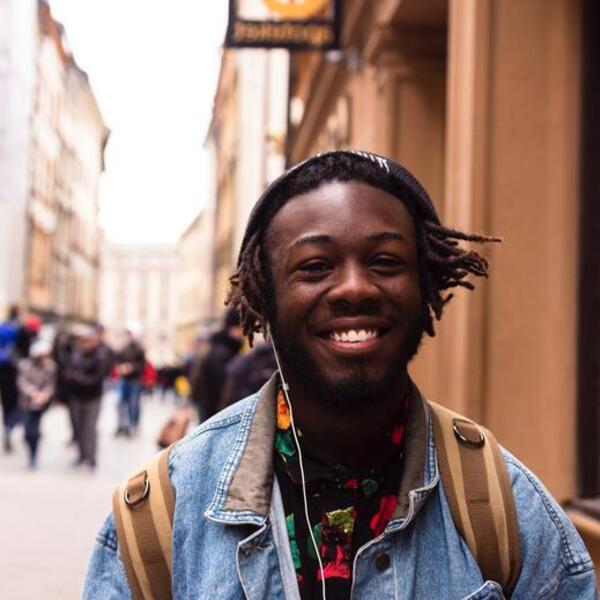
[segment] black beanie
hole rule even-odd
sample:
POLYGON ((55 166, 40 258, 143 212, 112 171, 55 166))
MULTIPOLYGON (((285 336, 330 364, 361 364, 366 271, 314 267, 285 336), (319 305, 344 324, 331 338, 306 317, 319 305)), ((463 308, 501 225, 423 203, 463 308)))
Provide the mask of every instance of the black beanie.
POLYGON ((306 160, 291 167, 271 183, 263 193, 255 205, 250 215, 238 256, 238 266, 239 266, 243 252, 249 240, 260 227, 263 219, 271 207, 271 203, 278 190, 284 186, 292 175, 297 175, 299 171, 303 170, 314 164, 324 161, 331 157, 348 155, 361 160, 369 161, 388 174, 394 187, 397 185, 396 196, 419 212, 424 219, 440 224, 440 220, 432 201, 422 185, 405 167, 390 159, 373 153, 356 150, 342 150, 318 154, 306 160))

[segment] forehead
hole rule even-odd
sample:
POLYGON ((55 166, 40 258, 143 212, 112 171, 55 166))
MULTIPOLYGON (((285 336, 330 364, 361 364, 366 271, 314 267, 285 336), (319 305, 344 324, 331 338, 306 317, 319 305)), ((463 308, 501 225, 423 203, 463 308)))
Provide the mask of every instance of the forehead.
POLYGON ((340 182, 331 180, 310 191, 293 197, 276 213, 267 230, 267 237, 270 244, 281 244, 286 245, 301 236, 324 233, 331 235, 346 233, 369 235, 377 231, 397 231, 410 240, 415 240, 415 228, 411 215, 403 202, 396 197, 376 187, 360 181, 340 182))

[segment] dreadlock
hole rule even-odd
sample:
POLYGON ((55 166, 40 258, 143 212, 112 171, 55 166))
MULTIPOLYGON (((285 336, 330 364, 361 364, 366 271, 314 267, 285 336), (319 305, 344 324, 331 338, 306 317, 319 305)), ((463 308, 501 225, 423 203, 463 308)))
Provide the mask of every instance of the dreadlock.
POLYGON ((239 257, 237 269, 230 279, 231 286, 226 303, 239 310, 241 327, 251 346, 255 333, 267 332, 267 319, 274 300, 269 265, 264 243, 266 231, 275 213, 291 198, 310 191, 325 183, 333 181, 360 181, 378 188, 400 198, 409 210, 415 225, 422 298, 424 307, 423 329, 431 336, 435 336, 434 319, 440 320, 445 306, 452 297, 453 293, 443 294, 447 290, 458 287, 474 290, 474 284, 465 279, 468 275, 488 277, 488 261, 475 251, 461 248, 458 241, 482 243, 502 241, 498 238, 477 234, 470 234, 445 227, 439 223, 420 199, 399 188, 398 180, 372 161, 345 153, 336 153, 325 156, 323 160, 314 162, 303 168, 292 170, 271 193, 256 230, 247 235, 239 257))

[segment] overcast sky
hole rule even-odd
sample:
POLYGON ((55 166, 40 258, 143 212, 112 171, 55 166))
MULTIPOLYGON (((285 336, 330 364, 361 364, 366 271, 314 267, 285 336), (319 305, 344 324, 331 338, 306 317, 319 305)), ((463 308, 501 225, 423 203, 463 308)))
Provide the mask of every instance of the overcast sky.
POLYGON ((105 120, 112 133, 106 153, 106 169, 100 189, 101 222, 109 240, 119 242, 173 242, 202 208, 207 188, 205 159, 203 144, 210 117, 227 17, 227 0, 50 0, 53 16, 65 26, 68 42, 78 63, 88 74, 105 120))

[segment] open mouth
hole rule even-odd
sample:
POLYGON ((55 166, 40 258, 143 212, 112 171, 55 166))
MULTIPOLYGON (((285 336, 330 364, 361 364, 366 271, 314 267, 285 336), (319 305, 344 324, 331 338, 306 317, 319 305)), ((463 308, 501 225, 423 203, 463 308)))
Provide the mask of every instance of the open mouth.
POLYGON ((336 342, 340 342, 353 344, 358 343, 365 342, 376 339, 380 336, 380 331, 377 329, 346 329, 348 330, 331 331, 328 337, 336 342))

